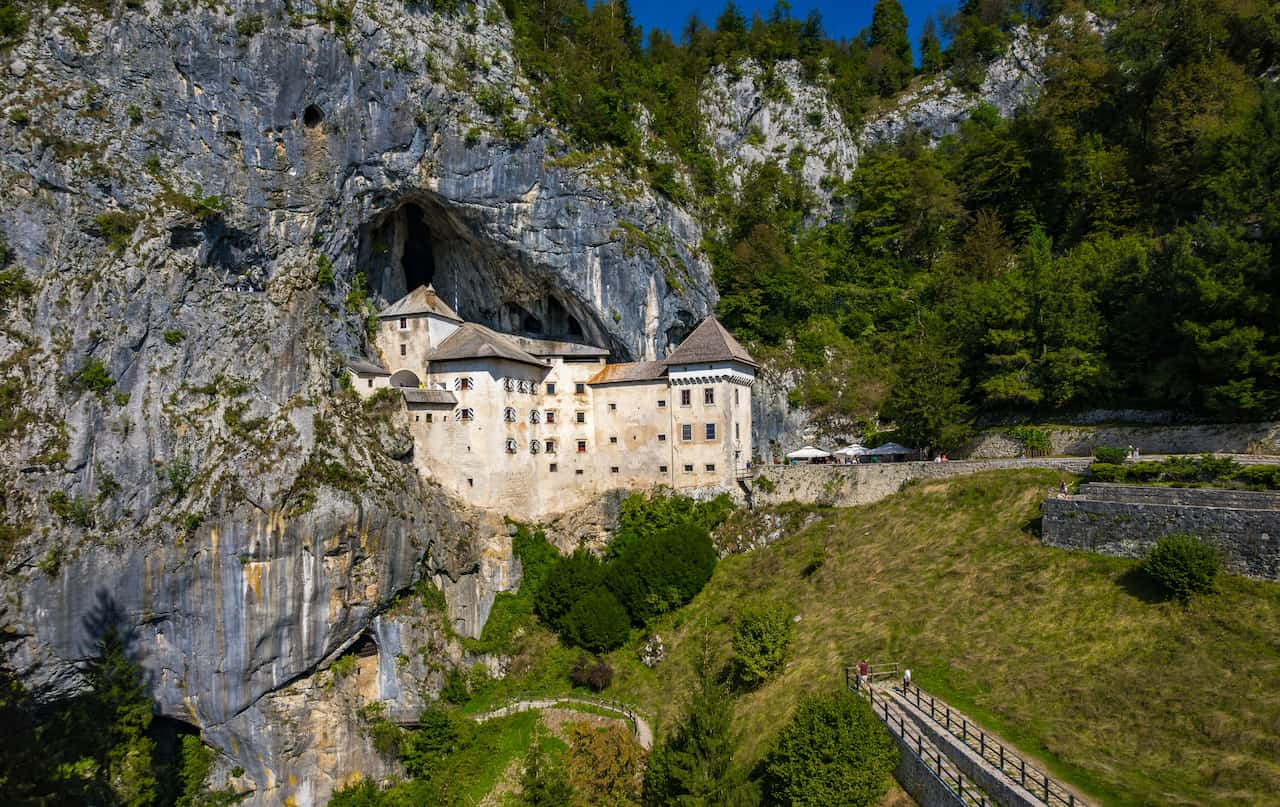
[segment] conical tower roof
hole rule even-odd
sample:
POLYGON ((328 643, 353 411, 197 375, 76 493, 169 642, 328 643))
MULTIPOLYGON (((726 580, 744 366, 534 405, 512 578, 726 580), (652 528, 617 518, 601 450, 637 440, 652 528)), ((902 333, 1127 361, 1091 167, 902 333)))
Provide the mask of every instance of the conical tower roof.
POLYGON ((746 350, 714 316, 709 316, 665 359, 664 364, 669 365, 735 361, 755 367, 759 366, 746 350))

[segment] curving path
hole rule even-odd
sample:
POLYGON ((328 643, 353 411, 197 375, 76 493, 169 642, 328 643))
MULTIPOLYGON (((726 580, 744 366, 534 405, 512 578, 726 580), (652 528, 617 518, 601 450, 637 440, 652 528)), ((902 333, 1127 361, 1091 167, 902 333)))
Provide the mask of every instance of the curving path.
POLYGON ((649 724, 629 706, 614 702, 571 697, 560 697, 519 700, 513 701, 502 707, 470 717, 477 722, 483 722, 495 718, 526 711, 551 708, 561 703, 574 703, 591 706, 616 713, 630 722, 637 742, 646 751, 652 750, 653 733, 649 724))

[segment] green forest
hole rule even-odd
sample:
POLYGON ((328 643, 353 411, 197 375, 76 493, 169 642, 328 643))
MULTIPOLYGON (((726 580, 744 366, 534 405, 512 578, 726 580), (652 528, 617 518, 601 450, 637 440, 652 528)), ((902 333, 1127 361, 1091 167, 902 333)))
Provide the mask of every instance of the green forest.
POLYGON ((710 234, 702 245, 712 264, 724 322, 771 363, 803 371, 793 399, 835 425, 867 425, 878 414, 896 422, 900 438, 946 450, 964 441, 976 417, 1017 420, 1104 406, 1171 409, 1219 420, 1272 416, 1280 403, 1280 313, 1277 309, 1280 193, 1280 9, 1264 0, 1171 0, 1167 2, 1025 3, 968 0, 943 25, 927 25, 915 66, 898 0, 878 0, 871 27, 852 41, 833 41, 816 13, 798 21, 782 1, 767 18, 746 19, 731 2, 711 27, 692 17, 677 41, 657 29, 644 41, 624 2, 504 0, 517 34, 518 57, 538 85, 542 109, 584 149, 612 147, 663 195, 698 212, 710 234), (934 147, 913 138, 863 153, 851 180, 834 189, 835 214, 815 217, 815 198, 797 176, 803 153, 780 165, 761 165, 735 190, 712 157, 697 107, 698 90, 716 64, 732 71, 750 58, 764 66, 766 94, 777 62, 798 59, 807 78, 826 87, 851 129, 906 88, 947 69, 952 82, 972 89, 1021 24, 1045 38, 1048 50, 1042 94, 1010 120, 980 106, 960 130, 934 147), (638 118, 644 109, 662 148, 642 147, 638 118))

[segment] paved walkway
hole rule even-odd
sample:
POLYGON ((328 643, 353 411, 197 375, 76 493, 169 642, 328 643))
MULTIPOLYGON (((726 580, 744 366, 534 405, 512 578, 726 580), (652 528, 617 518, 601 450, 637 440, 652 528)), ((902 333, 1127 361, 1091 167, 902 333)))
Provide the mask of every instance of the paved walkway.
POLYGON ((628 706, 610 701, 585 699, 573 697, 560 697, 520 700, 511 702, 506 705, 482 714, 472 716, 473 720, 480 722, 521 712, 552 708, 559 704, 570 703, 586 705, 616 713, 631 723, 636 740, 646 752, 652 749, 654 737, 651 727, 644 719, 628 706))

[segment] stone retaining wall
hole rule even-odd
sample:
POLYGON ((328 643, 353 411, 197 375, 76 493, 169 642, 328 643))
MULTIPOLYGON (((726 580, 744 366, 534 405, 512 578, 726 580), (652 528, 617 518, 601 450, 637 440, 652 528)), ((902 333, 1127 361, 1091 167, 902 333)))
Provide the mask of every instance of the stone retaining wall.
POLYGON ((795 501, 801 503, 845 507, 872 503, 900 491, 906 482, 963 475, 998 469, 1051 468, 1080 474, 1088 468, 1089 459, 1050 459, 959 461, 946 463, 916 462, 845 465, 826 465, 764 466, 757 471, 752 483, 753 506, 760 507, 795 501))
POLYGON ((1044 502, 1042 543, 1071 550, 1083 550, 1136 559, 1160 538, 1171 533, 1190 533, 1215 545, 1222 551, 1226 571, 1257 579, 1280 580, 1280 494, 1191 488, 1148 488, 1090 483, 1081 487, 1082 496, 1049 499, 1044 502))
MULTIPOLYGON (((1170 425, 1045 426, 1050 442, 1050 454, 1056 456, 1088 456, 1098 446, 1126 447, 1130 445, 1137 446, 1143 454, 1260 453, 1280 453, 1280 422, 1242 424, 1170 425)), ((1021 442, 1009 436, 1004 428, 981 432, 961 454, 971 459, 1019 457, 1024 448, 1021 442)))
POLYGON ((894 772, 894 777, 919 807, 968 807, 952 790, 945 785, 930 766, 928 762, 916 754, 914 747, 897 733, 889 731, 899 752, 899 760, 894 772))

